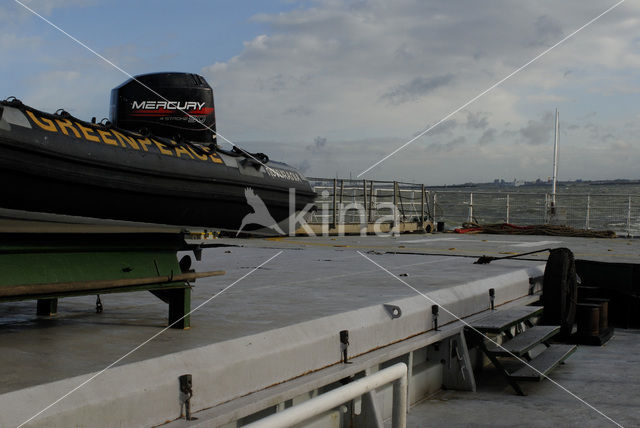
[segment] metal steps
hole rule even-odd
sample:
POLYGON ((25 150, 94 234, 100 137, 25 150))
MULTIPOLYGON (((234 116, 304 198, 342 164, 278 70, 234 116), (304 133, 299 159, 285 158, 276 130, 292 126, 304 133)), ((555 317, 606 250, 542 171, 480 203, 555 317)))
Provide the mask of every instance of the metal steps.
POLYGON ((534 326, 517 335, 512 339, 503 342, 501 346, 496 345, 492 343, 487 347, 487 351, 491 352, 496 355, 506 357, 514 355, 519 356, 523 356, 526 354, 536 346, 547 341, 552 337, 559 333, 561 327, 557 326, 534 326))
POLYGON ((484 333, 502 333, 511 327, 531 318, 542 314, 543 307, 535 306, 521 306, 508 309, 491 311, 487 316, 481 318, 473 323, 474 328, 484 333))
POLYGON ((517 381, 531 380, 540 381, 552 370, 570 356, 577 349, 575 345, 548 344, 549 340, 560 332, 560 326, 535 326, 532 320, 542 314, 543 307, 527 306, 494 311, 472 323, 472 330, 476 335, 480 334, 479 347, 519 395, 525 395, 517 381), (508 371, 502 363, 501 359, 519 360, 522 364, 514 370, 508 371), (485 334, 495 334, 497 339, 503 338, 503 344, 499 346, 487 340, 485 334), (531 356, 533 349, 542 344, 547 347, 535 357, 531 356))
POLYGON ((544 351, 525 365, 508 375, 513 379, 524 381, 540 381, 550 372, 576 351, 577 347, 575 345, 553 344, 544 351))

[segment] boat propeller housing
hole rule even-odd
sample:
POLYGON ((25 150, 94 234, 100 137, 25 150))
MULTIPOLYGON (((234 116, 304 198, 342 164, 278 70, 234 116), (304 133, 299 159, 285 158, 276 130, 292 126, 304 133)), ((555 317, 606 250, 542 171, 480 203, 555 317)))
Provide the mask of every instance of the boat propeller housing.
POLYGON ((139 75, 125 82, 111 91, 110 120, 114 126, 143 134, 150 133, 154 135, 172 139, 184 139, 196 142, 216 143, 216 135, 213 90, 202 76, 190 73, 168 72, 139 75))

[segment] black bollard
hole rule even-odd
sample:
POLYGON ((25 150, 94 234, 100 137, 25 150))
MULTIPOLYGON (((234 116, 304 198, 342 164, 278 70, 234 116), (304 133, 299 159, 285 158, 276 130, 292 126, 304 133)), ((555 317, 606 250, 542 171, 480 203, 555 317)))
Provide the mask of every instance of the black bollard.
POLYGON ((432 305, 431 309, 432 311, 432 318, 435 332, 436 331, 438 331, 438 320, 439 306, 437 305, 432 305))

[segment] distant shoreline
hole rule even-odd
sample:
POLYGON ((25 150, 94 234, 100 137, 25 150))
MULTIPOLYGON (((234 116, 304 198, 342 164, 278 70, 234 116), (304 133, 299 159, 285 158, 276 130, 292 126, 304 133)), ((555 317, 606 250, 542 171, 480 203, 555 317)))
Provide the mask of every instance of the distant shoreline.
MULTIPOLYGON (((443 185, 433 186, 429 186, 430 189, 470 188, 477 187, 488 188, 486 187, 504 188, 527 187, 546 187, 551 186, 551 182, 536 180, 537 181, 513 182, 502 181, 498 182, 486 182, 480 183, 470 182, 462 184, 443 185)), ((583 185, 593 186, 616 185, 640 185, 640 180, 622 179, 616 179, 612 180, 578 180, 558 181, 558 186, 583 185)))

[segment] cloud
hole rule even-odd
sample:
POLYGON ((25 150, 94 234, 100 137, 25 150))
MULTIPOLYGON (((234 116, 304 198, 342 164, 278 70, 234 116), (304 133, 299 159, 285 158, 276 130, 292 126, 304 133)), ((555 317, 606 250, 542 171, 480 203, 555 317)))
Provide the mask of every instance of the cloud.
POLYGON ((319 137, 314 137, 314 141, 312 145, 307 145, 306 149, 313 152, 319 152, 325 149, 327 142, 327 138, 317 136, 319 137))
POLYGON ((632 144, 626 141, 616 141, 610 144, 611 149, 617 151, 628 152, 628 150, 633 148, 632 144))
POLYGON ((8 51, 13 50, 22 51, 26 49, 31 50, 36 48, 41 45, 41 40, 39 37, 27 36, 22 36, 15 34, 5 32, 5 33, 0 34, 0 51, 8 51))
MULTIPOLYGON (((25 5, 37 13, 46 17, 52 14, 52 12, 56 9, 71 7, 87 6, 96 3, 92 0, 21 0, 25 5)), ((0 22, 21 23, 30 18, 34 18, 33 14, 25 8, 16 2, 11 1, 14 3, 10 6, 0 6, 0 22)))
POLYGON ((547 112, 538 120, 529 120, 526 126, 522 127, 518 132, 519 135, 526 144, 537 145, 545 144, 549 142, 554 132, 554 116, 552 112, 547 112))
POLYGON ((466 137, 460 136, 446 143, 432 143, 428 148, 428 153, 434 153, 451 152, 460 147, 466 144, 466 137))
POLYGON ((533 44, 542 45, 551 45, 562 39, 564 35, 560 24, 553 18, 548 15, 543 15, 538 17, 534 23, 534 38, 532 42, 533 44))
MULTIPOLYGON (((219 132, 241 145, 248 144, 276 159, 286 161, 318 176, 355 175, 464 104, 603 11, 607 6, 596 0, 518 2, 499 0, 481 4, 470 0, 448 2, 431 0, 359 1, 314 0, 250 18, 257 36, 248 39, 220 61, 219 45, 202 45, 196 58, 184 58, 194 72, 200 71, 214 87, 219 132)), ((639 129, 623 125, 638 122, 640 107, 633 97, 638 91, 640 3, 628 1, 480 98, 371 171, 367 178, 402 179, 408 175, 430 184, 492 179, 499 170, 512 179, 540 176, 538 165, 548 165, 550 152, 540 147, 553 142, 553 120, 548 113, 557 107, 563 114, 563 159, 572 159, 571 167, 585 179, 585 166, 591 175, 623 173, 605 157, 612 148, 631 172, 633 163, 640 163, 640 152, 633 150, 639 129), (472 146, 474 155, 460 156, 472 146)), ((84 118, 106 115, 109 90, 125 79, 71 43, 60 43, 48 27, 14 3, 0 4, 2 71, 1 93, 18 96, 36 107, 53 111, 61 106, 84 118)), ((175 47, 193 43, 188 34, 177 32, 172 43, 155 43, 152 50, 141 44, 136 32, 190 24, 177 21, 169 8, 166 18, 119 28, 117 38, 101 42, 99 51, 129 71, 143 72, 164 69, 164 59, 188 55, 175 47)), ((31 2, 36 9, 57 19, 58 8, 67 7, 67 21, 86 25, 98 9, 69 7, 86 3, 78 0, 44 1, 31 2)), ((206 3, 197 13, 214 14, 215 7, 206 3)), ((82 39, 84 26, 69 28, 82 39)))
POLYGON ((497 134, 496 130, 495 128, 492 128, 485 130, 482 135, 479 139, 478 141, 478 145, 483 146, 484 146, 496 140, 497 134))
MULTIPOLYGON (((429 131, 423 138, 428 138, 444 134, 448 135, 452 135, 452 134, 458 125, 458 122, 454 119, 449 119, 439 124, 429 131)), ((420 134, 425 130, 430 128, 432 125, 428 124, 423 130, 415 132, 413 136, 414 137, 420 134)))
POLYGON ((307 105, 296 105, 298 106, 288 108, 284 112, 284 114, 298 116, 309 116, 314 113, 312 108, 311 108, 307 105))
POLYGON ((305 159, 297 165, 297 169, 303 174, 305 174, 310 170, 311 166, 310 162, 306 159, 305 159))
POLYGON ((426 95, 452 82, 454 78, 452 74, 445 74, 447 75, 436 76, 428 78, 424 77, 417 77, 404 84, 398 85, 392 88, 382 95, 380 99, 391 104, 399 104, 409 102, 418 101, 426 95))
POLYGON ((467 117, 466 127, 469 129, 485 129, 488 125, 488 119, 487 115, 480 112, 472 113, 474 112, 466 111, 467 117))

